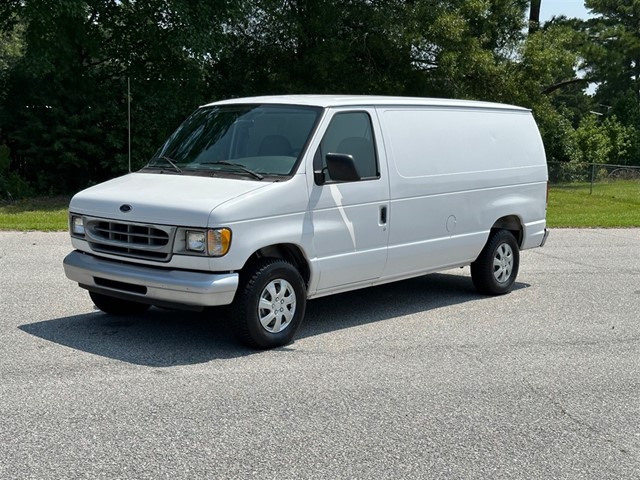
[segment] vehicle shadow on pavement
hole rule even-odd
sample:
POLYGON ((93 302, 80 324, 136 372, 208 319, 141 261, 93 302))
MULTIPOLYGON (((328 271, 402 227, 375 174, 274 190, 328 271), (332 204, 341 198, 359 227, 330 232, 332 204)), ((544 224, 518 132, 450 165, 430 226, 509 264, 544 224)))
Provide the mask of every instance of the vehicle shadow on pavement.
MULTIPOLYGON (((479 294, 474 288, 470 277, 451 273, 435 273, 412 279, 321 298, 308 303, 305 321, 296 338, 304 338, 342 329, 450 306, 457 305, 472 301, 481 301, 492 297, 479 294)), ((531 286, 522 282, 515 282, 511 290, 516 291, 531 286)))
POLYGON ((204 363, 216 359, 233 358, 250 354, 255 351, 244 347, 236 342, 228 325, 226 309, 213 309, 207 312, 173 311, 153 307, 144 314, 127 316, 111 316, 103 313, 96 309, 90 313, 59 318, 18 326, 19 329, 37 337, 78 350, 134 364, 155 367, 166 367, 204 363))
MULTIPOLYGON (((53 319, 20 326, 20 330, 40 338, 81 351, 134 364, 152 367, 166 367, 204 363, 218 359, 229 359, 254 354, 259 352, 239 345, 231 333, 228 309, 220 308, 199 312, 172 311, 153 307, 145 314, 137 316, 110 316, 96 310, 90 313, 53 319)), ((299 339, 415 313, 488 298, 475 292, 469 277, 449 274, 431 274, 413 279, 312 300, 308 303, 305 321, 297 335, 299 339)), ((525 288, 530 285, 516 282, 514 290, 525 288)))

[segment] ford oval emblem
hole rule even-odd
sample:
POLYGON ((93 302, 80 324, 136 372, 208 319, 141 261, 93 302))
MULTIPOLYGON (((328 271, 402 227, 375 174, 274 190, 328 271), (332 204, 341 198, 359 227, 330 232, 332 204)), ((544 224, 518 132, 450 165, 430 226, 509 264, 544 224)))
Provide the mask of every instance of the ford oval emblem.
POLYGON ((119 210, 124 213, 127 213, 131 211, 133 207, 132 206, 127 204, 124 204, 120 206, 119 210))

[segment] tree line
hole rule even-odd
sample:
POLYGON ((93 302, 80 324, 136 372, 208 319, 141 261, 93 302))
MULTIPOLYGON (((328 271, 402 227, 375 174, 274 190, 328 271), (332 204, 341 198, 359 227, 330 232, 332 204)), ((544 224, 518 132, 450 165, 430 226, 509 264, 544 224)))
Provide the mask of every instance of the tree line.
POLYGON ((132 168, 141 167, 187 114, 204 103, 223 98, 267 94, 300 93, 346 93, 443 97, 504 102, 531 108, 540 127, 549 162, 640 164, 640 0, 586 0, 590 19, 555 18, 544 23, 539 20, 540 0, 4 0, 0 5, 0 198, 48 194, 66 194, 128 171, 127 112, 131 109, 132 168))

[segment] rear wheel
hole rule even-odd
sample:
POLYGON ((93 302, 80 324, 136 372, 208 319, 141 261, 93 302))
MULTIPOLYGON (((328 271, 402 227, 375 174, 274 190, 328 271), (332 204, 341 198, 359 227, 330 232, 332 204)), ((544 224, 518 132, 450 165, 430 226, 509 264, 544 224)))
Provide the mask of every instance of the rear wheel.
POLYGON ((480 293, 494 295, 504 294, 510 291, 518 273, 519 265, 519 249, 515 238, 509 230, 494 230, 490 235, 487 243, 478 257, 471 265, 471 275, 474 286, 480 293))
POLYGON ((112 315, 130 315, 141 314, 147 311, 150 307, 150 305, 138 302, 130 301, 94 292, 88 292, 95 306, 105 313, 112 315))
POLYGON ((243 277, 243 281, 232 305, 233 327, 234 333, 241 342, 254 348, 272 348, 288 344, 293 338, 303 319, 306 306, 306 290, 304 282, 300 274, 294 266, 283 260, 273 258, 262 260, 256 264, 243 277))

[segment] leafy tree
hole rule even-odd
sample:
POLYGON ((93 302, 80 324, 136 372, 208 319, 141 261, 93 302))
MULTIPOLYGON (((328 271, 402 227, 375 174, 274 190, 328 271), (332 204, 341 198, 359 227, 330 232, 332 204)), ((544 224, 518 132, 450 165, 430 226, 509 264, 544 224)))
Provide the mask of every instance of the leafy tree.
MULTIPOLYGON (((7 114, 4 107, 7 90, 7 84, 10 73, 24 53, 24 42, 23 38, 24 30, 24 26, 16 21, 15 16, 10 14, 8 10, 6 12, 6 20, 0 24, 0 146, 5 140, 2 133, 1 126, 7 118, 7 114)), ((4 10, 0 7, 0 13, 4 10)), ((4 8, 8 8, 6 4, 4 8)))
MULTIPOLYGON (((23 32, 24 30, 23 25, 15 23, 5 29, 0 29, 0 79, 4 79, 19 58, 23 55, 24 49, 23 32)), ((0 90, 0 95, 4 91, 0 90)))
POLYGON ((640 144, 638 128, 640 124, 640 28, 640 0, 622 0, 614 2, 605 0, 588 0, 584 3, 597 17, 582 24, 591 41, 585 44, 584 53, 586 61, 585 67, 590 77, 599 83, 595 97, 598 104, 609 113, 614 115, 624 124, 636 130, 630 150, 631 161, 636 164, 640 164, 640 144))
POLYGON ((231 38, 231 47, 220 53, 216 83, 225 95, 232 96, 271 93, 330 93, 371 93, 385 90, 391 93, 401 93, 405 90, 404 82, 397 82, 402 74, 411 75, 407 60, 409 55, 408 49, 398 40, 396 22, 402 22, 404 11, 396 2, 388 1, 373 2, 362 0, 347 2, 336 0, 256 0, 244 2, 244 10, 235 23, 228 25, 231 38))
MULTIPOLYGON (((119 139, 126 139, 127 78, 131 86, 132 143, 133 166, 138 168, 147 160, 185 116, 211 97, 205 73, 211 66, 211 53, 220 48, 223 27, 219 20, 226 11, 223 2, 176 0, 172 1, 156 0, 122 2, 111 10, 101 23, 105 33, 101 72, 117 92, 114 96, 117 102, 118 121, 110 127, 119 130, 119 139)), ((115 157, 115 163, 122 172, 126 169, 127 159, 123 143, 115 157)), ((113 166, 114 160, 107 160, 113 166)))
POLYGON ((183 117, 203 101, 206 86, 203 73, 208 52, 214 51, 223 27, 218 19, 225 11, 225 2, 145 0, 133 1, 97 0, 25 0, 13 3, 13 10, 0 9, 0 25, 10 25, 13 19, 24 26, 25 53, 6 76, 7 96, 1 126, 10 145, 20 173, 42 193, 69 192, 125 171, 127 163, 127 78, 131 78, 132 100, 134 167, 142 164, 183 117))
POLYGON ((521 38, 527 1, 497 0, 450 1, 356 0, 346 2, 335 0, 254 0, 244 3, 245 9, 238 22, 228 27, 233 39, 230 48, 224 52, 217 66, 223 77, 235 79, 226 84, 230 95, 284 92, 376 93, 502 99, 506 72, 505 66, 521 38))
POLYGON ((105 88, 99 88, 99 79, 90 66, 100 44, 95 31, 91 27, 91 18, 82 2, 70 0, 62 2, 44 1, 23 3, 17 12, 25 27, 26 52, 11 72, 8 82, 8 94, 6 109, 11 130, 8 134, 14 154, 20 158, 21 173, 43 193, 66 191, 87 183, 96 172, 94 160, 105 154, 100 147, 104 134, 99 127, 105 116, 105 88))
POLYGON ((489 100, 506 101, 507 97, 510 64, 515 49, 522 39, 527 1, 478 1, 462 1, 440 2, 434 7, 433 2, 416 2, 418 8, 414 15, 417 21, 414 47, 419 55, 426 60, 423 66, 423 74, 435 95, 459 98, 477 98, 489 100))
POLYGON ((640 125, 637 48, 638 0, 586 2, 597 16, 587 22, 560 18, 544 24, 539 21, 540 0, 219 0, 5 0, 0 3, 0 145, 6 143, 11 155, 2 175, 17 175, 42 193, 68 192, 127 171, 127 105, 131 103, 133 169, 143 164, 181 120, 202 103, 221 98, 273 93, 339 93, 408 95, 482 99, 513 103, 532 108, 539 124, 550 161, 576 161, 587 156, 640 163, 640 140, 635 126, 640 125), (586 81, 576 77, 580 68, 601 83, 595 98, 585 93, 586 81), (588 150, 587 132, 606 139, 606 148, 588 150), (594 125, 590 116, 592 111, 605 113, 594 125), (127 81, 131 86, 131 98, 127 97, 127 81))
POLYGON ((575 132, 574 136, 577 147, 577 160, 590 163, 611 164, 627 163, 625 160, 629 152, 632 137, 634 133, 633 129, 620 123, 615 116, 609 117, 601 121, 599 116, 593 114, 584 116, 575 132))
POLYGON ((596 115, 588 115, 583 118, 574 134, 579 151, 579 160, 586 163, 606 163, 610 155, 612 147, 605 129, 598 125, 598 121, 596 115))
POLYGON ((640 31, 638 27, 640 23, 640 0, 623 0, 614 2, 606 0, 586 0, 586 5, 598 16, 593 20, 586 22, 585 26, 591 40, 586 51, 589 56, 587 66, 592 76, 602 82, 601 89, 605 91, 625 92, 630 91, 636 96, 636 100, 640 103, 640 31))

